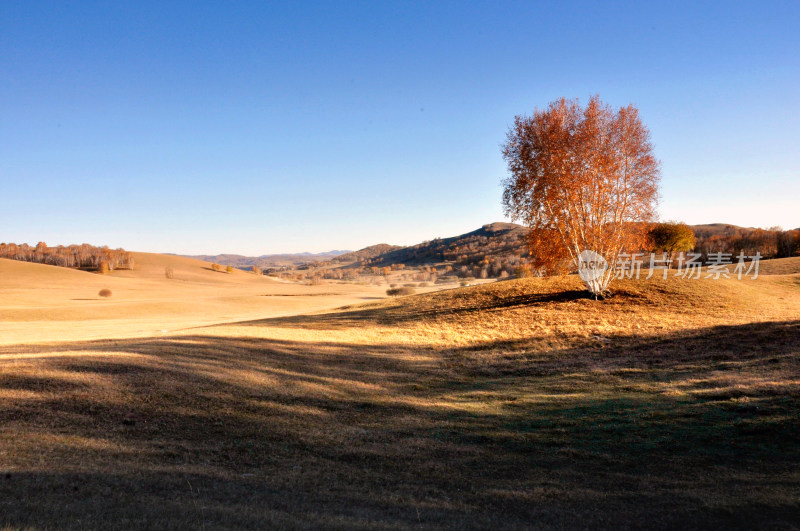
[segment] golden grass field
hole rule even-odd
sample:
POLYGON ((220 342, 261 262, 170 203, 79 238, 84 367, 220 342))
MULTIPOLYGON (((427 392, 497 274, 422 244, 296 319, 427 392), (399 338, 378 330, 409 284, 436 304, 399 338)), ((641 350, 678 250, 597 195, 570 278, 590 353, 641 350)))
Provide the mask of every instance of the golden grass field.
POLYGON ((116 271, 109 275, 100 275, 50 266, 0 259, 0 320, 4 325, 0 335, 0 345, 29 342, 150 336, 192 327, 250 318, 254 316, 272 316, 322 309, 385 297, 385 287, 338 284, 305 286, 237 270, 232 273, 213 271, 210 263, 181 257, 135 252, 137 267, 134 271, 116 271), (97 294, 105 287, 113 292, 107 300, 97 294), (173 268, 174 279, 164 277, 168 266, 173 268))
POLYGON ((202 262, 177 257, 139 254, 137 270, 104 276, 0 259, 0 529, 203 529, 292 527, 417 528, 791 528, 798 525, 800 497, 800 258, 764 262, 760 279, 617 281, 612 298, 601 302, 587 298, 577 277, 522 279, 384 300, 385 287, 347 284, 296 285, 242 272, 218 273, 202 262), (104 287, 114 292, 108 300, 96 295, 104 287), (164 278, 166 265, 174 267, 175 279, 164 278))

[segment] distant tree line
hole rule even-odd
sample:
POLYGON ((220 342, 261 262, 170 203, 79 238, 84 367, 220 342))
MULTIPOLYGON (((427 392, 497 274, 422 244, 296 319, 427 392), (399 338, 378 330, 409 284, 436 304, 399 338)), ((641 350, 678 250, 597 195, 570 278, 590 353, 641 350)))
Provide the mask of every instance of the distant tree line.
POLYGON ((788 230, 784 231, 778 227, 767 229, 755 229, 738 227, 730 225, 722 225, 718 226, 693 226, 696 240, 694 251, 706 257, 711 253, 719 252, 735 254, 742 252, 746 255, 755 255, 757 251, 764 258, 786 258, 800 255, 800 229, 788 230))
POLYGON ((35 247, 27 244, 0 243, 0 258, 4 258, 70 268, 76 268, 106 272, 117 269, 133 269, 135 265, 133 254, 123 249, 111 249, 106 246, 98 247, 87 244, 51 247, 47 246, 44 242, 39 242, 35 247))

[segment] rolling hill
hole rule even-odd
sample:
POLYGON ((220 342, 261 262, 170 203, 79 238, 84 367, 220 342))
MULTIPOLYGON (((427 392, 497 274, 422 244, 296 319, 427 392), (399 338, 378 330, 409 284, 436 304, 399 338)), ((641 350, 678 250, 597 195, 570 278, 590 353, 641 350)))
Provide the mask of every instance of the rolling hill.
POLYGON ((213 323, 328 308, 383 297, 386 288, 353 284, 331 284, 312 286, 287 282, 235 269, 231 273, 213 270, 210 263, 185 257, 147 253, 132 253, 137 264, 134 270, 115 270, 105 275, 69 268, 0 258, 0 344, 96 338, 140 337, 213 323), (109 289, 113 294, 107 299, 98 295, 101 289, 109 289), (173 278, 165 276, 168 268, 173 278))
POLYGON ((449 261, 467 263, 479 262, 487 258, 491 260, 526 256, 527 252, 525 237, 528 231, 525 227, 515 224, 498 222, 485 225, 474 231, 454 237, 436 239, 411 246, 390 250, 373 258, 370 264, 380 266, 401 263, 414 266, 449 261))
POLYGON ((495 277, 513 274, 528 254, 525 236, 528 229, 517 224, 497 222, 485 225, 477 230, 457 236, 446 238, 439 238, 412 246, 402 247, 380 244, 338 257, 332 261, 330 265, 349 268, 384 267, 401 264, 407 267, 415 267, 447 263, 453 268, 459 268, 463 276, 495 277))

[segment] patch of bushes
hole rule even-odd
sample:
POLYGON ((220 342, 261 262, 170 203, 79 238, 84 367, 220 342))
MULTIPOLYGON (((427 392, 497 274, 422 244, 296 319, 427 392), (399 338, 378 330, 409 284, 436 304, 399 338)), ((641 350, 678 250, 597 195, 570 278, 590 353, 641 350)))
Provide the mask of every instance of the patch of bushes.
POLYGON ((111 297, 112 293, 113 292, 109 289, 106 288, 102 289, 101 289, 98 294, 100 297, 104 297, 106 298, 111 297))
POLYGON ((411 287, 402 287, 398 288, 391 288, 386 291, 387 295, 394 297, 399 296, 412 295, 416 293, 415 289, 411 287))

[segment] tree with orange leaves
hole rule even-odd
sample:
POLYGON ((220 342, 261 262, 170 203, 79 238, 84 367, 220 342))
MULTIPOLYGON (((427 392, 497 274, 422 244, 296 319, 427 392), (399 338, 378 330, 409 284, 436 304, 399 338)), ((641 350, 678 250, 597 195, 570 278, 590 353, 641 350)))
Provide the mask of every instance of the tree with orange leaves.
POLYGON ((530 227, 529 242, 532 254, 532 266, 544 274, 564 272, 571 265, 581 270, 587 257, 592 257, 592 275, 581 275, 593 296, 603 296, 617 272, 620 253, 638 251, 647 246, 647 233, 655 216, 660 176, 660 163, 654 156, 649 131, 641 120, 637 109, 632 104, 614 111, 594 95, 584 108, 577 100, 561 99, 551 103, 546 110, 536 110, 532 116, 517 116, 501 149, 510 174, 504 181, 503 205, 506 214, 530 227))

